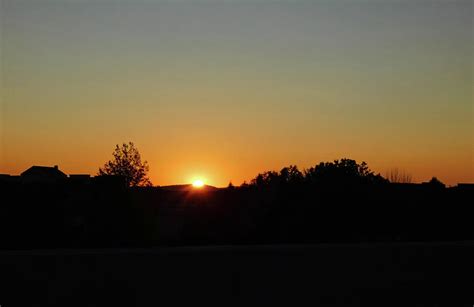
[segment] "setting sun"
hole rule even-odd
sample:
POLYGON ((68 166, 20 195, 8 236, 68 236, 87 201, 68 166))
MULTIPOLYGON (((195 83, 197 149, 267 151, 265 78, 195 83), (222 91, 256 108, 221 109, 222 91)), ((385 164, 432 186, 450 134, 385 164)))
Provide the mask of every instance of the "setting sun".
POLYGON ((192 185, 194 186, 192 187, 199 188, 200 188, 204 186, 204 181, 202 180, 196 180, 194 181, 193 181, 192 185))

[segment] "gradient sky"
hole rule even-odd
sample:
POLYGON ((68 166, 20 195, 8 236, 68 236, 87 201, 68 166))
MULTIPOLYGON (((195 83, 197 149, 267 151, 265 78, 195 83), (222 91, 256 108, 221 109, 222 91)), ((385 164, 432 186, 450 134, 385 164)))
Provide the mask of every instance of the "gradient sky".
POLYGON ((158 185, 190 182, 195 177, 204 177, 210 185, 225 186, 231 179, 236 185, 253 177, 259 172, 296 164, 301 168, 343 157, 367 161, 372 169, 383 174, 389 169, 396 167, 411 173, 417 182, 436 176, 446 183, 474 182, 473 37, 473 5, 471 0, 459 1, 442 0, 420 1, 413 0, 241 1, 61 0, 0 0, 0 100, 0 173, 18 174, 32 165, 58 165, 67 173, 95 173, 111 156, 115 144, 133 140, 150 166, 150 178, 158 185))

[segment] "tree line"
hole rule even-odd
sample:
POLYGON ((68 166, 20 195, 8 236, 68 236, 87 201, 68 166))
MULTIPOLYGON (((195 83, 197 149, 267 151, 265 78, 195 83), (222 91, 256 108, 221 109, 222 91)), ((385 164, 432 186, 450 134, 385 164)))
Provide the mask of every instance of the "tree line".
MULTIPOLYGON (((260 173, 248 183, 246 181, 240 186, 245 187, 252 186, 261 188, 268 187, 274 187, 282 185, 314 184, 319 185, 352 185, 369 184, 378 185, 390 183, 412 183, 412 177, 409 173, 395 168, 387 172, 385 177, 371 170, 366 162, 359 163, 353 159, 344 158, 330 162, 322 162, 310 168, 301 170, 295 165, 282 168, 279 172, 275 171, 267 171, 260 173)), ((113 153, 113 159, 109 161, 101 168, 99 168, 98 175, 108 175, 121 176, 129 187, 143 187, 152 186, 152 183, 148 176, 149 168, 147 161, 143 161, 139 152, 133 142, 124 143, 120 146, 117 144, 113 153)), ((429 182, 439 186, 445 185, 434 176, 429 182)), ((234 188, 233 184, 229 182, 229 188, 234 188)))

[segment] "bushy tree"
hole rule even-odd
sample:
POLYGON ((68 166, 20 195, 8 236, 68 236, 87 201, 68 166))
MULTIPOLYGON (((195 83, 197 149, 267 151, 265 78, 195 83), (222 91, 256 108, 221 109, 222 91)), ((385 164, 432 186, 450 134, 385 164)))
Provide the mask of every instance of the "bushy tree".
POLYGON ((287 183, 292 183, 297 184, 302 183, 304 178, 303 173, 299 170, 297 166, 293 165, 288 166, 290 167, 285 167, 280 171, 280 175, 279 176, 282 182, 287 183))
POLYGON ((251 185, 260 187, 269 186, 273 187, 278 186, 282 184, 299 184, 303 182, 304 176, 302 172, 295 165, 291 165, 283 168, 279 172, 273 171, 269 171, 259 174, 251 181, 251 185))
POLYGON ((254 186, 258 186, 260 187, 267 186, 275 184, 279 181, 279 175, 277 172, 273 171, 267 171, 263 173, 259 173, 255 178, 251 180, 250 184, 254 186))
POLYGON ((103 168, 99 168, 99 175, 113 175, 120 176, 124 178, 128 186, 134 187, 137 186, 151 186, 151 182, 147 176, 149 168, 147 161, 142 162, 140 154, 138 150, 132 142, 127 143, 123 143, 121 147, 117 144, 113 154, 114 158, 106 163, 103 168))
POLYGON ((372 183, 383 183, 388 181, 379 174, 374 174, 374 172, 370 170, 366 162, 359 164, 354 160, 348 159, 343 159, 332 162, 322 162, 314 167, 305 170, 305 178, 308 183, 329 184, 349 184, 372 183))

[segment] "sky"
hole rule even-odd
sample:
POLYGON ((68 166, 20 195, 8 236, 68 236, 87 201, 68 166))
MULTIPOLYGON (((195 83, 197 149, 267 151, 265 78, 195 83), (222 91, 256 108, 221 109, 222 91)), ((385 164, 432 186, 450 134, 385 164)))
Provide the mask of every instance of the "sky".
POLYGON ((199 177, 211 185, 224 186, 230 181, 237 185, 265 170, 278 170, 290 164, 305 168, 344 157, 367 162, 372 170, 383 174, 394 167, 406 171, 419 183, 436 176, 445 183, 474 182, 474 138, 473 79, 474 57, 473 3, 469 0, 346 0, 302 1, 185 0, 167 1, 137 0, 0 0, 0 173, 18 174, 32 165, 57 165, 67 173, 97 173, 98 168, 111 159, 115 144, 133 141, 150 167, 150 177, 155 185, 187 183, 199 177))

